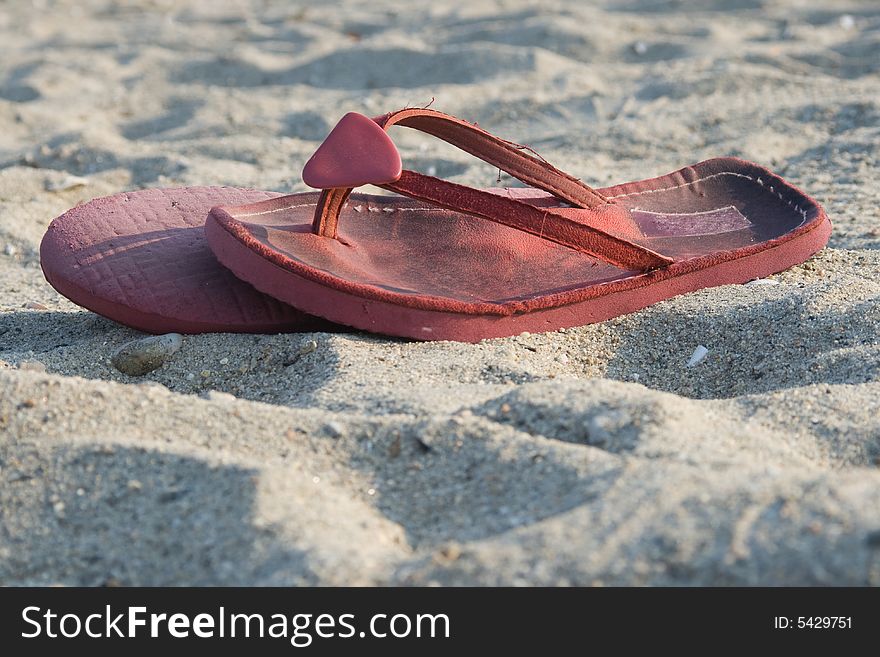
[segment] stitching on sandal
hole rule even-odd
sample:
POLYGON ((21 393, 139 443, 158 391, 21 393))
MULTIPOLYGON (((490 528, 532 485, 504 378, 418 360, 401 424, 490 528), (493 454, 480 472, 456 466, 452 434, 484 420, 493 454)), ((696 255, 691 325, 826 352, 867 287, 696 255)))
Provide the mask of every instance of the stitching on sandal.
POLYGON ((644 209, 636 206, 631 209, 631 213, 636 211, 647 214, 666 216, 695 216, 716 213, 720 210, 732 209, 736 210, 736 207, 732 205, 728 205, 720 208, 715 208, 708 210, 696 212, 684 212, 674 213, 662 212, 644 209))
POLYGON ((795 211, 802 217, 801 225, 806 222, 807 216, 807 210, 801 209, 799 205, 795 206, 790 200, 785 198, 781 192, 775 191, 773 186, 765 184, 760 177, 756 178, 747 175, 729 171, 720 172, 678 185, 664 188, 652 189, 611 196, 606 197, 609 199, 615 199, 664 192, 682 188, 704 181, 727 175, 742 178, 755 183, 762 187, 766 188, 795 211))
POLYGON ((260 212, 249 213, 243 214, 237 214, 233 216, 236 218, 247 217, 260 216, 276 212, 303 207, 312 207, 316 204, 312 203, 293 205, 273 209, 260 212))

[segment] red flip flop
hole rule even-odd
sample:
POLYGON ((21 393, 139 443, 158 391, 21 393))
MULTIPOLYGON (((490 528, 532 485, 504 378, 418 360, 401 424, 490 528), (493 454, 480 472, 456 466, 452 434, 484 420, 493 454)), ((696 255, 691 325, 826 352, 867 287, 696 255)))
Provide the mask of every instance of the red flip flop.
POLYGON ((274 332, 324 330, 332 326, 261 293, 233 275, 216 261, 204 238, 204 223, 210 207, 220 204, 245 204, 268 200, 280 194, 223 187, 198 187, 178 189, 149 189, 100 198, 75 207, 52 222, 40 245, 40 258, 45 277, 54 288, 76 304, 121 323, 150 333, 251 332, 274 332))
POLYGON ((308 313, 372 332, 426 340, 476 341, 485 338, 551 330, 605 320, 689 291, 763 277, 801 263, 827 243, 832 224, 818 203, 765 168, 736 158, 712 159, 657 178, 595 190, 514 144, 459 119, 430 109, 406 109, 372 119, 351 112, 340 121, 304 168, 303 179, 321 191, 211 209, 205 229, 209 245, 221 263, 260 290, 308 313), (532 188, 482 191, 402 169, 399 153, 385 131, 395 124, 418 129, 448 142, 511 174, 532 188), (352 188, 371 183, 410 198, 352 194, 352 188))

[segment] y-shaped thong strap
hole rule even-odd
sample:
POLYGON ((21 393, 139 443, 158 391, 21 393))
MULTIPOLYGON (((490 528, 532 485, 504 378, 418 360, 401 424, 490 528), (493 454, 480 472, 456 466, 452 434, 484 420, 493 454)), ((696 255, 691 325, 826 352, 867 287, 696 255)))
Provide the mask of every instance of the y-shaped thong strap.
POLYGON ((631 241, 640 234, 625 208, 609 200, 582 182, 524 151, 522 147, 497 137, 467 122, 431 109, 409 108, 372 119, 350 112, 341 120, 305 166, 302 177, 308 185, 321 189, 312 228, 316 234, 335 239, 341 210, 354 187, 371 184, 442 207, 509 226, 588 254, 627 270, 650 270, 670 264, 673 260, 631 241), (488 162, 533 187, 545 190, 573 207, 539 207, 503 196, 402 169, 398 150, 385 132, 395 124, 417 129, 442 139, 488 162))

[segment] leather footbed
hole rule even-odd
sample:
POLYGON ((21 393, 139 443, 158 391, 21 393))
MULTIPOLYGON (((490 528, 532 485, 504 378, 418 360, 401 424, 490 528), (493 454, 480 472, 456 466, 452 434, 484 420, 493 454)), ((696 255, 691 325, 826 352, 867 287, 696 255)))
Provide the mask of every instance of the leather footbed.
MULTIPOLYGON (((305 312, 369 331, 418 339, 474 340, 585 324, 624 314, 672 296, 710 286, 744 282, 797 265, 824 246, 830 234, 831 223, 817 202, 763 167, 735 158, 719 158, 700 163, 664 176, 597 190, 605 197, 629 210, 641 234, 633 242, 675 259, 673 264, 647 272, 625 271, 588 255, 513 228, 405 198, 352 194, 340 216, 337 240, 310 232, 318 193, 293 194, 234 206, 230 204, 212 209, 205 227, 209 245, 222 264, 256 288, 305 312)), ((557 206, 560 202, 543 192, 526 188, 496 191, 535 205, 557 206)))

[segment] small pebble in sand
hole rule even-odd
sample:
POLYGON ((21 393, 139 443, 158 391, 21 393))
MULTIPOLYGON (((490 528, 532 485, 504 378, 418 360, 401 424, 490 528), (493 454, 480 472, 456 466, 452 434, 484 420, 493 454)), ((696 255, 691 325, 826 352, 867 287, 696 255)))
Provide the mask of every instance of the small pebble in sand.
POLYGON ((709 351, 706 347, 702 345, 698 345, 685 365, 688 367, 694 367, 704 360, 707 355, 709 351))
POLYGON ((747 286, 772 286, 779 285, 778 281, 771 279, 762 279, 758 278, 744 284, 747 286))
POLYGON ((214 390, 210 390, 205 393, 204 398, 210 401, 225 403, 230 403, 236 401, 236 397, 229 393, 221 391, 214 390))
POLYGON ((223 358, 218 362, 222 365, 226 365, 229 363, 229 359, 227 358, 223 358))
POLYGON ((24 303, 22 307, 26 309, 35 310, 48 310, 48 307, 41 303, 32 301, 24 303))
POLYGON ((318 343, 314 340, 309 340, 291 357, 286 358, 283 364, 286 367, 291 365, 298 361, 301 357, 312 353, 318 349, 318 343))
POLYGON ((845 30, 852 30, 855 26, 855 20, 853 16, 848 14, 845 14, 839 17, 839 25, 845 30))
POLYGON ((160 367, 182 346, 182 335, 175 333, 171 333, 163 335, 148 337, 125 344, 111 356, 111 363, 119 371, 130 376, 142 376, 160 367))
POLYGON ((12 257, 16 255, 18 251, 16 247, 12 243, 7 243, 4 248, 4 254, 7 256, 12 257))
POLYGON ((42 373, 46 373, 46 366, 42 362, 34 360, 23 360, 19 365, 19 370, 37 372, 42 373))
POLYGON ((334 438, 338 438, 342 436, 344 432, 344 428, 342 424, 336 421, 332 421, 324 424, 324 429, 325 433, 334 438))
POLYGON ((635 42, 632 46, 633 52, 638 55, 643 55, 648 51, 648 46, 646 42, 640 40, 635 42))
POLYGON ((297 353, 298 356, 306 355, 313 352, 317 350, 318 346, 317 342, 314 340, 310 340, 302 347, 301 347, 297 353))

